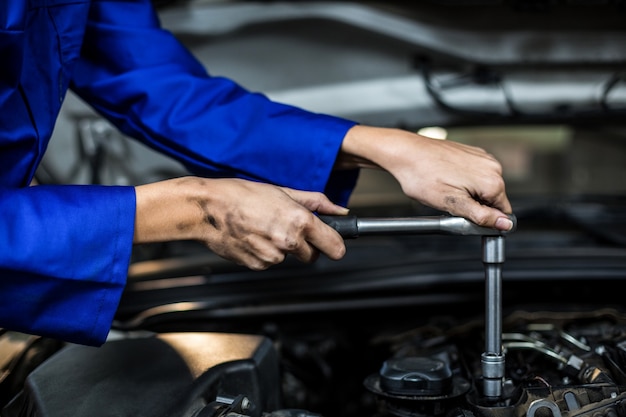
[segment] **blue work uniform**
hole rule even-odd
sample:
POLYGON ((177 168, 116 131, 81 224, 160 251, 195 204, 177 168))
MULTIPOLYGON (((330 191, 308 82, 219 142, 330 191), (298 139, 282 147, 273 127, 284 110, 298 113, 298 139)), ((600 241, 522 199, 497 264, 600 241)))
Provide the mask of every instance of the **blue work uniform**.
POLYGON ((343 136, 355 122, 272 102, 262 94, 250 92, 226 78, 210 76, 200 62, 167 31, 159 26, 158 16, 149 0, 2 0, 0 8, 0 327, 97 346, 105 341, 126 282, 134 232, 135 194, 131 186, 73 185, 29 185, 44 154, 68 87, 126 134, 182 162, 192 174, 213 177, 237 177, 267 182, 304 190, 323 191, 339 204, 345 204, 355 183, 357 172, 331 173, 343 136))

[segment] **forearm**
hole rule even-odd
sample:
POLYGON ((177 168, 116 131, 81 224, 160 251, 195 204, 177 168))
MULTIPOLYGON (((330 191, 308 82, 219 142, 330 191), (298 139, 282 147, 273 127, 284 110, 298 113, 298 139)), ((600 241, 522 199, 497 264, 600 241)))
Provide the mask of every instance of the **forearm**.
POLYGON ((392 164, 397 161, 396 156, 397 152, 394 145, 397 145, 398 137, 406 136, 407 140, 414 141, 424 138, 403 130, 392 128, 383 128, 359 125, 356 125, 347 132, 342 143, 340 152, 335 165, 337 169, 372 168, 376 168, 389 170, 392 164))
POLYGON ((81 97, 126 134, 179 161, 194 175, 201 177, 225 177, 249 179, 304 190, 326 191, 331 199, 342 204, 347 204, 349 181, 335 181, 329 186, 331 175, 345 178, 349 173, 333 173, 333 165, 344 135, 354 122, 329 115, 317 114, 289 105, 272 101, 262 94, 245 89, 232 80, 211 75, 171 33, 159 27, 149 1, 93 1, 91 8, 90 20, 85 36, 81 57, 76 63, 71 86, 81 97))
POLYGON ((506 195, 502 167, 497 160, 483 149, 451 141, 432 139, 411 132, 393 128, 379 128, 358 125, 351 128, 345 136, 336 164, 336 168, 369 167, 377 167, 388 171, 399 183, 407 196, 436 209, 468 218, 478 224, 508 231, 513 224, 505 214, 512 213, 512 207, 506 195))

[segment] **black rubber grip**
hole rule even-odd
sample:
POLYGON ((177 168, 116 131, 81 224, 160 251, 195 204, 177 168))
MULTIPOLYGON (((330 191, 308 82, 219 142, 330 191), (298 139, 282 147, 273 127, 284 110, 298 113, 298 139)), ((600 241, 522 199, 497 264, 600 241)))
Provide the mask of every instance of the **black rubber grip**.
POLYGON ((352 215, 341 216, 319 215, 319 218, 334 229, 345 239, 351 239, 359 237, 358 225, 356 216, 352 215))

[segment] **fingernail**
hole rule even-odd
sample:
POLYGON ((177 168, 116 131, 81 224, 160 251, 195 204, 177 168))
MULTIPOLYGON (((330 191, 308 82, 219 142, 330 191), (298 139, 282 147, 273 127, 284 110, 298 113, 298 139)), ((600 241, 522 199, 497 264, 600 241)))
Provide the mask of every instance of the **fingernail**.
POLYGON ((511 230, 513 226, 513 223, 509 218, 501 217, 497 219, 495 224, 496 228, 500 230, 507 231, 511 230))

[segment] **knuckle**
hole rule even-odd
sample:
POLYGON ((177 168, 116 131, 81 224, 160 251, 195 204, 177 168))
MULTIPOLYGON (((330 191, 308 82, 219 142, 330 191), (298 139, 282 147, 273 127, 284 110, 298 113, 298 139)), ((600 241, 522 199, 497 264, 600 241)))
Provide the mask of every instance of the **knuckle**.
POLYGON ((306 209, 303 209, 298 211, 298 215, 296 217, 300 223, 307 226, 313 223, 313 219, 315 218, 314 214, 310 211, 306 209))
POLYGON ((268 268, 268 267, 269 266, 264 263, 258 261, 254 261, 249 263, 248 263, 247 267, 252 270, 255 271, 262 271, 268 268))
POLYGON ((490 224, 490 217, 487 213, 481 212, 477 213, 476 213, 473 220, 477 225, 482 226, 486 226, 490 224))
POLYGON ((285 260, 286 256, 284 253, 279 252, 272 255, 267 256, 264 261, 267 268, 273 265, 275 265, 281 263, 285 260))
POLYGON ((284 261, 285 257, 284 255, 276 254, 274 255, 266 255, 262 258, 256 258, 249 263, 248 267, 253 270, 258 271, 268 270, 271 266, 276 265, 284 261))
POLYGON ((320 192, 316 191, 312 191, 311 193, 310 191, 310 197, 313 201, 317 202, 321 202, 325 200, 326 198, 324 194, 320 192))
POLYGON ((283 240, 283 245, 284 249, 288 252, 297 252, 300 247, 301 246, 299 241, 288 235, 283 240))
POLYGON ((491 189, 498 190, 504 189, 505 185, 505 183, 504 178, 500 175, 496 176, 492 176, 490 180, 491 189))
POLYGON ((313 222, 314 215, 307 210, 299 210, 293 213, 291 220, 291 224, 294 230, 296 230, 298 234, 308 229, 312 226, 313 222))

